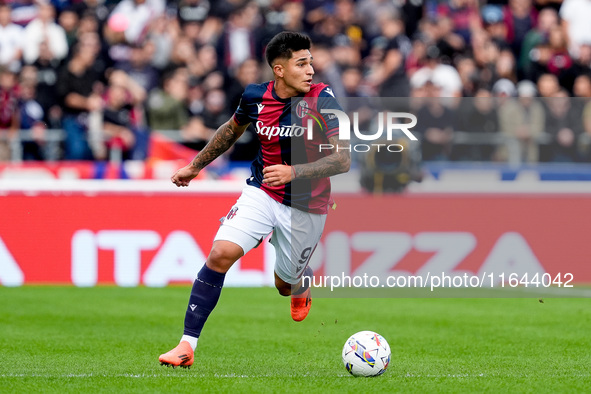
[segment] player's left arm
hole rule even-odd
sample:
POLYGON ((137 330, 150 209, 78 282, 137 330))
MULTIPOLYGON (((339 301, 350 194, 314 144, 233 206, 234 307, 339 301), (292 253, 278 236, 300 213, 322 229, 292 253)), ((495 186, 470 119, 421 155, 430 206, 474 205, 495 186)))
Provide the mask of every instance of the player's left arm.
POLYGON ((332 153, 313 162, 291 166, 285 165, 274 165, 263 168, 264 177, 262 181, 270 186, 280 186, 288 183, 295 179, 310 179, 325 178, 342 173, 349 172, 351 161, 348 142, 339 140, 337 135, 328 138, 330 146, 332 145, 332 153))

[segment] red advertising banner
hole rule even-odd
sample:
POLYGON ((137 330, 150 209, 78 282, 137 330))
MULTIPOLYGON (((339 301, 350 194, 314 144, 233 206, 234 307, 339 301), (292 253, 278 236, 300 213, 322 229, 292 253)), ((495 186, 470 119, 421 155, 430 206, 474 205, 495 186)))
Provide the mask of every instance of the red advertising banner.
MULTIPOLYGON (((375 275, 411 274, 416 275, 439 272, 468 273, 475 275, 495 272, 571 274, 573 283, 591 283, 591 266, 585 247, 591 224, 588 211, 589 197, 585 195, 453 195, 389 196, 378 197, 337 195, 338 210, 330 212, 323 238, 310 263, 318 275, 354 275, 364 273, 375 275)), ((25 284, 54 283, 90 286, 101 284, 164 286, 172 283, 191 282, 204 262, 219 224, 219 219, 227 214, 238 196, 234 193, 97 193, 93 195, 63 192, 28 195, 13 193, 0 197, 0 284, 11 286, 25 284)), ((272 285, 274 251, 267 241, 243 257, 228 274, 227 285, 272 285)), ((491 282, 500 280, 496 273, 491 282)))

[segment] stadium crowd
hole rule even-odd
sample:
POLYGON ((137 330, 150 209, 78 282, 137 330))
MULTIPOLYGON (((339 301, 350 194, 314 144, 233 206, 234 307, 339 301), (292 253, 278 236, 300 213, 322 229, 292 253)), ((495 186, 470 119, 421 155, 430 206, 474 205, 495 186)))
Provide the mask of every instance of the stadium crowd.
MULTIPOLYGON (((184 145, 197 150, 202 148, 217 127, 231 116, 246 85, 271 79, 270 69, 263 63, 264 43, 281 30, 305 31, 314 41, 315 80, 330 84, 337 97, 424 97, 417 108, 422 124, 424 160, 508 160, 502 148, 453 145, 454 131, 497 133, 501 130, 519 142, 521 161, 591 161, 587 134, 591 136, 591 106, 586 104, 591 95, 591 0, 375 0, 179 0, 0 0, 0 160, 10 160, 9 141, 20 133, 29 132, 22 144, 22 157, 27 160, 45 160, 44 141, 48 129, 64 129, 65 135, 60 160, 104 160, 114 147, 123 152, 123 159, 146 159, 150 132, 160 130, 179 130, 184 145), (475 97, 453 107, 434 97, 475 97), (548 136, 543 149, 539 149, 542 134, 548 136)), ((228 155, 230 161, 248 161, 254 157, 258 143, 254 130, 248 130, 228 155)))

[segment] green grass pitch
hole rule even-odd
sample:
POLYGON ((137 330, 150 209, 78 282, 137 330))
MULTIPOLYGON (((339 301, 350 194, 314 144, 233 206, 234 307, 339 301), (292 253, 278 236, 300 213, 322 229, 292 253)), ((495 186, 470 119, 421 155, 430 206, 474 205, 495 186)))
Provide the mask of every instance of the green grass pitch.
POLYGON ((159 366, 157 356, 176 345, 181 334, 189 287, 147 288, 88 287, 26 287, 0 289, 0 392, 323 392, 589 392, 591 388, 591 299, 514 299, 315 299, 310 316, 302 323, 291 322, 288 300, 269 288, 225 288, 216 309, 206 325, 199 343, 194 366, 190 370, 159 366), (354 378, 347 373, 341 362, 341 349, 348 336, 360 330, 375 330, 387 338, 392 350, 392 361, 387 372, 378 378, 354 378))

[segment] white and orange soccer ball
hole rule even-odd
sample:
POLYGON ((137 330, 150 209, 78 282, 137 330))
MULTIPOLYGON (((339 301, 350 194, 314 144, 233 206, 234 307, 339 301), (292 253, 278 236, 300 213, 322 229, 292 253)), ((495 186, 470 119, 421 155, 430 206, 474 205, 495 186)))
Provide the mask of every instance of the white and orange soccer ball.
POLYGON ((391 352, 388 342, 380 335, 372 331, 362 331, 352 335, 346 342, 343 348, 342 355, 342 359, 346 369, 350 373, 354 376, 362 376, 366 377, 382 375, 385 372, 389 364, 391 356, 391 352))

